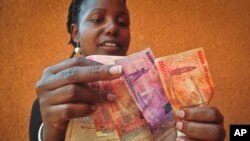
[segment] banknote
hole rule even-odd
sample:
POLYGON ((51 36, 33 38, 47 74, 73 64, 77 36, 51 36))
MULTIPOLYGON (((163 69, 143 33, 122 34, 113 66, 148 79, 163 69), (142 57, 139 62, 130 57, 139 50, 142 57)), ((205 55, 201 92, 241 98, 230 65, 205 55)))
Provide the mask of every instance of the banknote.
POLYGON ((145 50, 115 61, 116 64, 122 65, 123 69, 123 78, 128 88, 130 93, 134 100, 136 104, 139 108, 150 127, 151 131, 153 135, 153 140, 164 140, 166 131, 174 122, 174 117, 172 109, 170 104, 165 95, 163 87, 161 83, 160 78, 154 63, 155 58, 150 48, 145 49, 145 50))
POLYGON ((173 55, 166 56, 156 59, 155 62, 158 71, 160 75, 161 81, 164 87, 165 93, 171 104, 175 111, 181 107, 190 106, 194 106, 206 104, 210 101, 213 95, 213 84, 210 73, 209 74, 208 64, 204 53, 203 48, 198 48, 192 50, 173 55))
MULTIPOLYGON (((143 140, 147 141, 151 140, 151 133, 146 121, 143 117, 140 111, 134 102, 124 82, 121 78, 110 81, 99 81, 95 83, 90 83, 89 86, 106 92, 115 94, 117 97, 117 101, 110 103, 98 103, 98 107, 96 112, 93 115, 96 132, 98 137, 105 136, 111 136, 117 133, 122 141, 132 141, 143 140)), ((86 58, 105 64, 114 64, 114 60, 124 58, 119 56, 113 56, 95 55, 93 56, 89 56, 86 58)))
POLYGON ((93 114, 86 117, 70 120, 65 140, 68 141, 92 140, 99 141, 150 141, 152 140, 157 141, 159 140, 164 141, 175 140, 176 136, 176 130, 174 127, 175 121, 173 111, 186 106, 194 106, 208 104, 213 95, 213 83, 210 75, 206 58, 203 49, 200 48, 173 55, 166 56, 156 59, 149 48, 142 51, 126 57, 98 55, 89 56, 86 58, 105 64, 119 64, 123 66, 123 74, 121 78, 110 81, 100 81, 88 84, 90 87, 112 93, 117 96, 117 100, 113 103, 99 103, 97 111, 93 114))
POLYGON ((67 132, 66 131, 65 141, 120 141, 120 139, 117 133, 111 134, 113 135, 105 136, 96 136, 96 132, 93 117, 90 115, 85 117, 79 118, 71 119, 68 125, 67 132))

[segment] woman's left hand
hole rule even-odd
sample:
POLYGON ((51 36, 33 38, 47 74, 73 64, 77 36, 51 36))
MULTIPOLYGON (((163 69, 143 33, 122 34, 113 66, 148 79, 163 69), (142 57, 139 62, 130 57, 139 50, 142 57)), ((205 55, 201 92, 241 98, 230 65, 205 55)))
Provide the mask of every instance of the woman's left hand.
POLYGON ((176 111, 176 117, 180 119, 176 122, 176 128, 187 136, 183 137, 180 137, 179 140, 182 141, 181 139, 185 140, 186 141, 195 141, 199 140, 210 141, 223 141, 225 137, 225 130, 223 126, 223 116, 217 108, 211 107, 192 107, 188 108, 180 108, 182 109, 176 111))

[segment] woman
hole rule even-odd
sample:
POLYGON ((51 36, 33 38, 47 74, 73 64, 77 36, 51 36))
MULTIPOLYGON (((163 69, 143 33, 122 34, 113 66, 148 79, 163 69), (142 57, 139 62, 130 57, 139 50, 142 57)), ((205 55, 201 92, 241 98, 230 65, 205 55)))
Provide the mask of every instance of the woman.
MULTIPOLYGON (((81 52, 82 56, 68 59, 45 69, 41 79, 37 82, 36 89, 38 100, 35 101, 32 111, 30 129, 30 140, 37 140, 38 130, 43 121, 42 131, 41 135, 44 141, 59 141, 64 140, 67 127, 69 120, 73 118, 86 116, 96 110, 96 103, 104 101, 114 101, 116 97, 112 94, 107 94, 103 92, 97 92, 88 87, 85 83, 101 80, 109 80, 117 78, 121 75, 122 69, 120 65, 102 65, 96 62, 88 60, 84 56, 96 54, 125 56, 130 42, 130 22, 129 13, 124 0, 73 0, 69 8, 67 28, 71 36, 70 42, 77 50, 81 52)), ((176 125, 177 129, 186 134, 186 137, 178 139, 193 140, 223 140, 225 136, 225 131, 223 127, 223 117, 217 108, 207 107, 194 107, 192 108, 183 108, 176 112, 176 116, 181 120, 176 125)))

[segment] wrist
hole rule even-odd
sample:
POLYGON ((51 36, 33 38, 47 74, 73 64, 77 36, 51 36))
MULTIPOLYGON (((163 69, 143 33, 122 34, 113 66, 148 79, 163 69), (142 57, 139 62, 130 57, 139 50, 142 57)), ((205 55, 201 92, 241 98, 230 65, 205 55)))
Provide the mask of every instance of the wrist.
POLYGON ((49 124, 48 125, 44 124, 43 127, 42 138, 43 140, 41 141, 64 141, 67 128, 67 126, 64 128, 57 128, 49 124))

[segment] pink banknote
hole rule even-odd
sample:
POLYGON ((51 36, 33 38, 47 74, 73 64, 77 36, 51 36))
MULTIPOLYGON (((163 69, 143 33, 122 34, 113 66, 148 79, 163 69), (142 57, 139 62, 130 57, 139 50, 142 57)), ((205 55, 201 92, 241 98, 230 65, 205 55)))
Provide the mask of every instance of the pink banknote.
POLYGON ((154 62, 155 58, 151 50, 149 48, 129 56, 125 58, 115 61, 116 64, 122 65, 123 69, 123 78, 128 88, 130 93, 143 115, 150 127, 153 135, 154 140, 164 140, 166 131, 169 127, 174 121, 174 117, 172 109, 170 104, 166 97, 161 81, 154 62))
MULTIPOLYGON (((109 136, 115 134, 113 133, 117 133, 122 141, 136 141, 140 140, 151 141, 152 137, 150 130, 147 123, 130 95, 129 91, 126 86, 122 78, 121 78, 110 81, 97 81, 99 82, 88 84, 93 88, 106 91, 106 92, 115 94, 117 96, 117 100, 112 103, 99 103, 97 111, 93 115, 97 136, 109 136)), ((119 56, 113 56, 95 55, 93 56, 89 56, 88 59, 94 60, 101 63, 106 64, 114 64, 114 60, 124 58, 119 56)))

